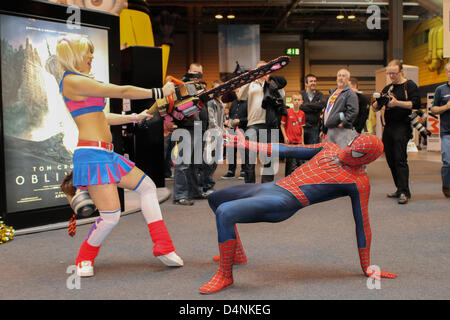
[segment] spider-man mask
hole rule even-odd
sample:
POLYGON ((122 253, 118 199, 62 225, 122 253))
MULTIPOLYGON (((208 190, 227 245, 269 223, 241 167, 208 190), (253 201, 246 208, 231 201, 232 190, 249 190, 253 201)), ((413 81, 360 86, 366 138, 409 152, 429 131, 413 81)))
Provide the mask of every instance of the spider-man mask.
POLYGON ((358 166, 365 165, 372 162, 378 158, 382 154, 384 147, 382 141, 377 136, 370 134, 365 134, 356 137, 337 155, 341 163, 351 166, 358 166))

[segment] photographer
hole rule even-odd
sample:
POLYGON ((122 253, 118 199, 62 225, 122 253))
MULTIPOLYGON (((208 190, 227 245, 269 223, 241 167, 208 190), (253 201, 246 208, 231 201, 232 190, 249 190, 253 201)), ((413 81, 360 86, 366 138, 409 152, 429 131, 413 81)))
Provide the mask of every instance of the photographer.
POLYGON ((269 77, 268 85, 267 83, 264 87, 264 96, 262 106, 262 108, 266 110, 266 123, 267 129, 280 129, 281 122, 281 118, 287 114, 287 109, 285 103, 285 94, 283 89, 287 83, 285 78, 281 76, 273 76, 273 75, 269 77))
MULTIPOLYGON (((280 138, 280 129, 282 117, 287 115, 287 111, 285 103, 285 93, 283 89, 287 83, 285 78, 281 76, 275 76, 271 75, 268 82, 265 83, 264 88, 264 98, 261 107, 266 110, 265 122, 267 131, 267 143, 277 143, 280 141, 272 141, 272 131, 276 130, 278 139, 280 138)), ((274 181, 273 163, 271 162, 264 164, 264 170, 261 179, 261 183, 274 181)))
MULTIPOLYGON (((262 142, 270 143, 271 135, 270 129, 275 129, 279 128, 283 111, 285 107, 284 102, 284 91, 281 89, 286 85, 286 81, 283 77, 266 75, 240 88, 237 95, 239 100, 246 100, 248 105, 247 120, 249 138, 256 141, 265 140, 262 142)), ((255 167, 254 158, 246 156, 245 183, 256 183, 255 167)), ((261 183, 274 181, 274 175, 271 162, 264 164, 264 169, 261 178, 261 183)), ((259 61, 256 67, 259 67, 267 63, 264 61, 259 61)))
POLYGON ((392 82, 384 88, 381 93, 381 97, 372 105, 374 111, 380 111, 383 107, 385 108, 384 115, 385 121, 382 139, 384 147, 387 162, 390 168, 393 179, 397 190, 393 193, 386 194, 390 198, 397 198, 399 204, 406 204, 411 196, 409 185, 409 168, 407 160, 407 146, 408 142, 412 137, 412 130, 410 122, 410 116, 413 109, 420 109, 421 103, 417 85, 412 81, 405 78, 403 74, 403 66, 401 61, 397 60, 392 60, 386 68, 386 72, 392 82))

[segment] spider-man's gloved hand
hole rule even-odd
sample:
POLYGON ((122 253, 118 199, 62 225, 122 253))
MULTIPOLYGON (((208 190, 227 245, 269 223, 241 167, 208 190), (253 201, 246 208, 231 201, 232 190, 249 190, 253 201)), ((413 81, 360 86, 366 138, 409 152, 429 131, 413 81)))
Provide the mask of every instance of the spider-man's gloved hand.
POLYGON ((399 275, 385 271, 384 270, 380 271, 373 270, 372 268, 368 267, 364 274, 368 277, 369 277, 373 278, 377 280, 381 280, 381 278, 385 278, 392 279, 396 278, 399 275))

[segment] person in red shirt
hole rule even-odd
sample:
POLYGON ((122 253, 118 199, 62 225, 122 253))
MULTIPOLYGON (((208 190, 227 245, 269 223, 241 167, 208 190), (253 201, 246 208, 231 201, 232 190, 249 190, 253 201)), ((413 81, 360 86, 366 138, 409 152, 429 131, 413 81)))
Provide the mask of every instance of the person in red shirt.
MULTIPOLYGON (((303 130, 302 128, 305 124, 305 113, 299 108, 303 103, 303 97, 299 94, 294 94, 292 97, 293 104, 293 108, 289 108, 287 111, 287 116, 283 116, 281 120, 281 131, 283 135, 285 144, 303 144, 303 130)), ((293 172, 297 168, 305 162, 299 159, 291 158, 286 158, 285 176, 287 176, 293 172)))

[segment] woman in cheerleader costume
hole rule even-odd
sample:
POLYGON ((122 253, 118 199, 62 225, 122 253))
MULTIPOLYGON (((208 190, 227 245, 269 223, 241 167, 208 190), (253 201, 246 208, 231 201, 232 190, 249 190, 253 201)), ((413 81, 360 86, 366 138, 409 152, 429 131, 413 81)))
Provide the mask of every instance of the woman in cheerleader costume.
POLYGON ((122 86, 104 83, 94 80, 91 71, 94 49, 93 43, 86 37, 61 38, 57 45, 57 56, 60 63, 65 72, 60 84, 60 90, 67 106, 79 130, 78 144, 73 156, 73 185, 78 188, 86 188, 99 211, 100 217, 93 225, 76 258, 77 274, 82 277, 93 276, 94 272, 93 268, 94 262, 103 241, 119 221, 121 210, 117 188, 131 189, 139 193, 141 201, 141 209, 149 229, 150 235, 154 243, 153 254, 168 266, 183 266, 183 261, 176 253, 171 238, 163 220, 157 196, 155 183, 129 160, 122 156, 113 152, 112 137, 109 126, 141 121, 152 116, 145 111, 139 114, 127 115, 104 113, 105 98, 139 99, 160 98, 174 94, 174 85, 170 81, 162 88, 147 89, 128 85, 122 86))

